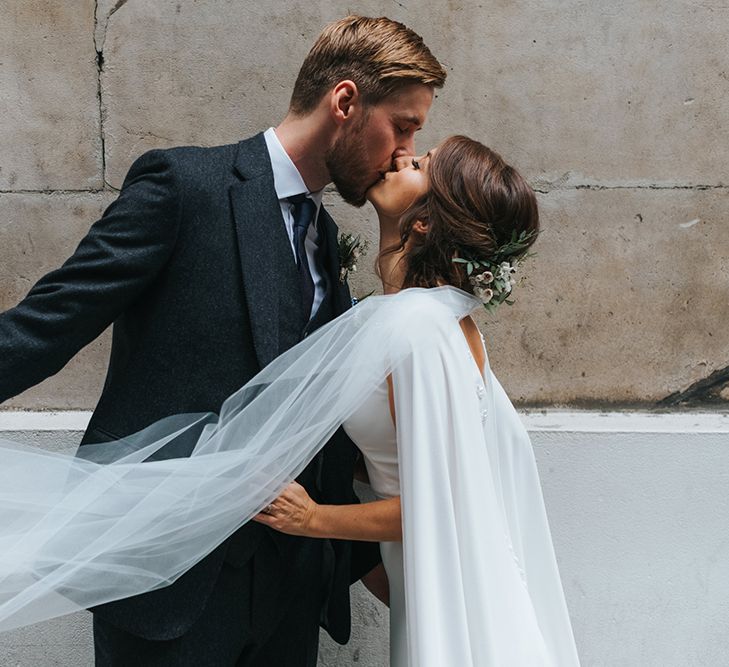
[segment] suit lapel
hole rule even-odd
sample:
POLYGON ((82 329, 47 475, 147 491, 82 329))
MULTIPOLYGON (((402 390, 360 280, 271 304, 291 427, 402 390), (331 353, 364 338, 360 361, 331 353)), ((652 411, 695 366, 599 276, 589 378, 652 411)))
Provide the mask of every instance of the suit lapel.
POLYGON ((281 322, 295 326, 302 320, 302 304, 297 292, 298 284, 295 262, 281 213, 280 205, 275 190, 270 160, 263 135, 259 134, 239 143, 235 167, 238 177, 231 186, 230 195, 237 236, 246 299, 256 353, 262 368, 279 355, 281 337, 290 338, 291 332, 281 330, 281 322))
POLYGON ((348 286, 339 280, 340 268, 338 241, 338 227, 322 205, 320 212, 320 222, 325 235, 326 251, 324 263, 328 284, 328 294, 332 300, 332 310, 335 317, 341 314, 351 306, 351 299, 348 286))

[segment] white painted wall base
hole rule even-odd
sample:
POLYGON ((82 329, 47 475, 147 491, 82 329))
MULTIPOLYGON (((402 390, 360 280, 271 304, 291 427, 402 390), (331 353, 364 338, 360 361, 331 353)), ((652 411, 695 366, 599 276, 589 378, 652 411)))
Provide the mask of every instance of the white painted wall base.
MULTIPOLYGON (((585 411, 536 411, 521 413, 532 436, 560 568, 583 667, 677 667, 729 665, 729 413, 601 413, 585 411)), ((0 636, 0 667, 80 667, 93 664, 88 614, 80 614, 0 636)), ((387 664, 387 611, 358 586, 354 595, 354 635, 348 646, 340 647, 323 636, 321 643, 320 667, 381 667, 387 664)), ((77 441, 90 413, 0 413, 0 437, 49 447, 70 446, 77 441)))

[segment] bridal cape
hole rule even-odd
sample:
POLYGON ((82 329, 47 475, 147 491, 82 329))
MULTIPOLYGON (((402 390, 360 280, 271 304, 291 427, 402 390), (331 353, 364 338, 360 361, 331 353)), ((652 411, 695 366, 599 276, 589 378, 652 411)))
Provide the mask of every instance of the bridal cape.
POLYGON ((121 441, 81 447, 77 452, 55 453, 0 440, 0 632, 169 585, 275 498, 389 373, 393 378, 402 497, 404 557, 409 662, 412 667, 567 666, 579 664, 553 549, 530 440, 509 400, 486 363, 483 386, 474 387, 474 362, 458 321, 481 304, 476 298, 453 287, 407 289, 390 296, 370 297, 284 353, 224 402, 220 414, 175 415, 121 441), (190 456, 160 459, 183 451, 190 456))

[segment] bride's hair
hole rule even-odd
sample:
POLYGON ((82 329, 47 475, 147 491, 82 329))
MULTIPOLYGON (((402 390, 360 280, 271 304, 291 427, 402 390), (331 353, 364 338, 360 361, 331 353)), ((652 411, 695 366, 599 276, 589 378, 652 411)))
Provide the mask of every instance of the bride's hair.
POLYGON ((449 284, 473 293, 464 264, 452 262, 454 257, 477 260, 490 260, 499 247, 511 240, 513 232, 530 234, 527 244, 531 245, 536 238, 539 228, 537 201, 533 190, 516 170, 504 162, 500 155, 478 142, 464 136, 452 136, 442 141, 429 162, 429 190, 405 212, 400 221, 400 243, 381 252, 380 257, 403 250, 407 241, 412 237, 412 244, 401 259, 407 264, 403 287, 433 287, 441 283, 449 284), (413 233, 413 224, 419 220, 427 223, 427 234, 413 233))

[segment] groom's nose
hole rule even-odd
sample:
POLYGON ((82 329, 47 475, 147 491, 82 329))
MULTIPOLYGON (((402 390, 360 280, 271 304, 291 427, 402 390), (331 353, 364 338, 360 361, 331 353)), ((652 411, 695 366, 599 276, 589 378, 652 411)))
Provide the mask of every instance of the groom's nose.
POLYGON ((404 137, 400 139, 399 144, 395 151, 393 153, 393 160, 403 156, 415 155, 414 137, 414 133, 410 132, 404 137))
POLYGON ((414 154, 410 153, 397 157, 393 160, 392 167, 392 171, 399 171, 411 165, 412 164, 413 156, 414 154))

